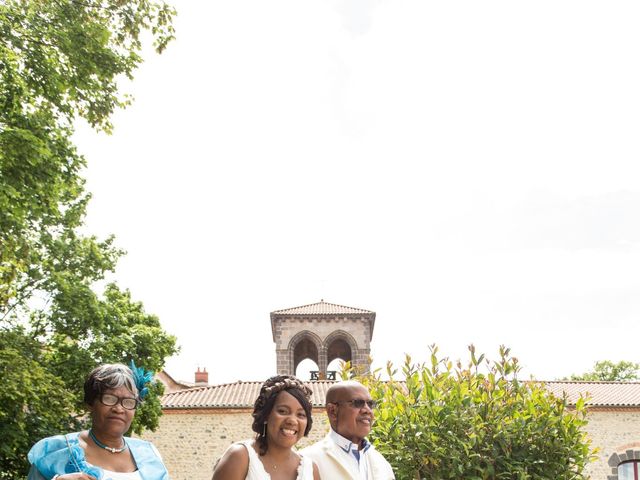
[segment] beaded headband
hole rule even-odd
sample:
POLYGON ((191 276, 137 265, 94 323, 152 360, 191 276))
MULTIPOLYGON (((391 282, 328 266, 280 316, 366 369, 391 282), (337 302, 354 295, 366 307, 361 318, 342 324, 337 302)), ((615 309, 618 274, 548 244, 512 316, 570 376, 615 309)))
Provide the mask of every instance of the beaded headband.
MULTIPOLYGON (((280 379, 267 387, 262 387, 261 392, 255 403, 255 409, 257 410, 261 409, 269 398, 283 390, 294 389, 300 390, 308 399, 312 396, 312 391, 305 384, 295 377, 289 376, 280 376, 280 379)), ((271 377, 275 379, 279 377, 271 377)), ((268 383, 270 379, 264 383, 268 383)))

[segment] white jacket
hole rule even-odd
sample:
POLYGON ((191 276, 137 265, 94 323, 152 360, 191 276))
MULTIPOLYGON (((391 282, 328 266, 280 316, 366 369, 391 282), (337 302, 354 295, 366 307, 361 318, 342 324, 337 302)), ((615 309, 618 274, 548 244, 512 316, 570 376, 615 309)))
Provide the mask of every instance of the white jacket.
MULTIPOLYGON (((316 462, 322 480, 361 480, 359 473, 352 462, 348 462, 344 452, 328 434, 325 438, 308 447, 301 450, 300 454, 311 458, 316 462)), ((368 480, 394 480, 395 478, 391 466, 380 453, 375 450, 372 445, 362 457, 367 462, 368 480)))

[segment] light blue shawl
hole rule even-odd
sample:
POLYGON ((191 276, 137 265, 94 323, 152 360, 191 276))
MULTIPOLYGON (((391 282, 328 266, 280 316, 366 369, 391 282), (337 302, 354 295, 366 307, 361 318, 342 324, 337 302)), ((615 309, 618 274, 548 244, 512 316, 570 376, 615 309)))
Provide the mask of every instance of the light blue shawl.
MULTIPOLYGON (((42 439, 33 446, 28 454, 28 459, 31 464, 28 480, 50 480, 55 475, 61 475, 66 473, 83 472, 93 476, 98 480, 102 480, 104 473, 101 468, 91 465, 86 462, 84 450, 79 444, 79 432, 63 435, 59 435, 42 439)), ((143 480, 169 480, 169 475, 158 452, 152 444, 143 440, 128 437, 125 439, 143 480)))

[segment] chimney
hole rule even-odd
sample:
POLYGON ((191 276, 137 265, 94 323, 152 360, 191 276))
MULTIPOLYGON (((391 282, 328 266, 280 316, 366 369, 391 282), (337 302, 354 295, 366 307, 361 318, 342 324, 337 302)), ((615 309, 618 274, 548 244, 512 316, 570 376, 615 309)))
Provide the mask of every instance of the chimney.
POLYGON ((198 367, 196 372, 195 373, 195 383, 198 385, 208 385, 208 373, 204 367, 202 371, 201 372, 200 367, 198 367))

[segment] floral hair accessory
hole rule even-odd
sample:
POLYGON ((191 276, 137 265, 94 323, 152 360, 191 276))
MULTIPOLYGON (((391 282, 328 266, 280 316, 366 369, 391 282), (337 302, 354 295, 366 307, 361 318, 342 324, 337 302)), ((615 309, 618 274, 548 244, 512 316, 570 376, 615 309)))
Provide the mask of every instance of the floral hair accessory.
POLYGON ((271 385, 264 388, 264 391, 267 397, 286 389, 292 388, 296 388, 304 392, 305 396, 310 397, 312 392, 306 385, 296 378, 283 376, 281 380, 276 382, 271 385))
POLYGON ((307 399, 311 398, 312 392, 304 383, 294 376, 284 375, 279 375, 270 378, 264 382, 259 395, 255 402, 254 407, 257 410, 263 408, 269 398, 284 390, 293 389, 300 390, 307 399))
POLYGON ((132 359, 130 363, 130 368, 133 374, 134 379, 136 387, 138 390, 138 395, 141 401, 149 393, 149 389, 145 385, 152 381, 154 373, 146 370, 142 367, 137 367, 132 359))

